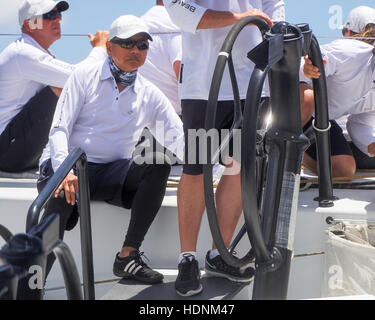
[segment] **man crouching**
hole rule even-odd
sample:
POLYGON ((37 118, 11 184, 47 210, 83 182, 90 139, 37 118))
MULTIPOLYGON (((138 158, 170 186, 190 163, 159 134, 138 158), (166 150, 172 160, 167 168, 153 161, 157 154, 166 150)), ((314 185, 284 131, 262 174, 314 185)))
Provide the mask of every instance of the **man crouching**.
MULTIPOLYGON (((128 279, 134 279, 148 283, 156 283, 162 281, 163 275, 149 268, 142 258, 139 249, 149 228, 161 206, 170 170, 170 165, 163 154, 155 153, 151 155, 153 160, 142 164, 133 157, 133 152, 145 126, 155 135, 157 122, 162 122, 167 132, 176 132, 172 136, 177 137, 164 142, 165 146, 170 148, 175 142, 183 137, 182 123, 169 101, 158 89, 137 73, 137 69, 144 64, 149 46, 149 42, 152 38, 142 20, 134 16, 126 15, 115 20, 111 26, 107 46, 108 58, 103 62, 77 68, 67 82, 59 99, 49 137, 49 143, 42 156, 38 184, 38 191, 42 189, 73 148, 78 147, 84 150, 88 159, 90 199, 99 200, 131 210, 131 218, 122 248, 115 258, 113 271, 116 276, 128 279)), ((70 230, 77 222, 76 205, 76 194, 78 190, 77 176, 70 172, 56 191, 55 196, 48 205, 44 217, 54 212, 60 212, 60 239, 64 234, 64 230, 70 230)), ((47 266, 47 275, 55 259, 53 255, 48 257, 47 266)))

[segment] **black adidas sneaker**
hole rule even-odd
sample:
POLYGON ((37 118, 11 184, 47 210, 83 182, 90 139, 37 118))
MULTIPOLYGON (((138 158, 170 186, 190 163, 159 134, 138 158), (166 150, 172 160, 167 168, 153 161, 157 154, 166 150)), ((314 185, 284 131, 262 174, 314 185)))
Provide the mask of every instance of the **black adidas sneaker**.
POLYGON ((119 257, 119 253, 117 253, 113 266, 113 273, 118 277, 126 279, 134 279, 142 282, 149 283, 157 283, 162 281, 164 277, 162 274, 149 268, 146 263, 142 260, 143 252, 141 253, 138 251, 132 251, 128 257, 122 258, 119 257))

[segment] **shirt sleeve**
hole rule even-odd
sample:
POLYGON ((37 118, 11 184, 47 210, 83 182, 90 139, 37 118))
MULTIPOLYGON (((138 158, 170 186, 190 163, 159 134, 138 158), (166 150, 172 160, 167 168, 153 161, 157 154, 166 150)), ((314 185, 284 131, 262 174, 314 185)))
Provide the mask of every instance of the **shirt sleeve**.
POLYGON ((184 137, 182 121, 167 98, 158 88, 153 87, 148 107, 151 108, 150 117, 148 121, 148 127, 153 135, 160 144, 167 148, 181 160, 184 158, 184 137))
POLYGON ((194 34, 196 32, 198 25, 207 9, 201 6, 197 5, 195 1, 190 0, 182 1, 164 0, 164 5, 173 23, 177 25, 182 31, 192 33, 194 34))
POLYGON ((20 74, 26 79, 27 79, 47 85, 59 88, 63 88, 67 80, 75 68, 79 65, 86 63, 92 63, 96 61, 103 60, 107 57, 104 48, 93 48, 88 57, 77 65, 70 64, 61 60, 55 58, 47 53, 42 53, 38 48, 33 48, 24 53, 21 52, 17 57, 17 63, 20 74))
POLYGON ((263 12, 267 14, 271 19, 273 22, 285 21, 285 5, 283 0, 263 0, 263 12))
POLYGON ((56 109, 49 136, 50 154, 53 168, 55 172, 58 169, 69 153, 68 143, 70 135, 71 135, 73 126, 85 101, 85 93, 78 74, 79 69, 70 76, 57 103, 56 109))
POLYGON ((368 147, 371 143, 375 142, 374 134, 375 120, 375 110, 370 112, 350 115, 347 122, 346 127, 347 125, 347 130, 354 144, 364 153, 368 156, 368 147))
POLYGON ((177 61, 181 61, 182 57, 182 36, 180 35, 173 35, 175 36, 171 36, 168 43, 168 51, 171 65, 173 66, 173 64, 177 61))

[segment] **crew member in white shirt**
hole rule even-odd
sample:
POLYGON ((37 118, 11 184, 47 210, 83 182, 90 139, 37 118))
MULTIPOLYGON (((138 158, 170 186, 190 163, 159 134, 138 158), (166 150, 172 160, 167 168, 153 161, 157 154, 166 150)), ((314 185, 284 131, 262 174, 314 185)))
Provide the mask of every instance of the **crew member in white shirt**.
MULTIPOLYGON (((164 4, 173 22, 182 29, 182 45, 183 49, 179 85, 185 136, 185 158, 183 172, 178 190, 178 204, 181 250, 178 267, 179 273, 175 283, 176 292, 182 296, 191 296, 199 293, 203 290, 200 280, 200 273, 196 254, 197 240, 202 216, 205 208, 202 164, 199 161, 199 145, 189 149, 188 136, 188 130, 193 129, 197 130, 205 128, 205 115, 210 86, 218 55, 225 39, 232 26, 246 16, 256 16, 262 18, 272 27, 273 21, 285 20, 284 2, 277 0, 238 0, 218 1, 208 0, 194 1, 190 0, 184 1, 163 0, 164 4), (193 161, 189 161, 194 151, 196 155, 193 161)), ((240 165, 234 161, 227 164, 227 169, 221 179, 216 192, 216 203, 219 223, 225 244, 229 247, 236 226, 242 210, 240 170, 236 170, 240 165)), ((262 40, 261 34, 255 26, 248 26, 243 30, 234 46, 232 54, 240 92, 241 99, 245 100, 249 78, 254 66, 247 57, 247 53, 262 40)), ((206 274, 228 278, 229 280, 248 282, 253 276, 254 270, 250 267, 242 271, 227 265, 221 258, 216 249, 207 252, 205 266, 206 274)), ((233 93, 228 70, 226 70, 219 95, 218 109, 216 117, 217 129, 229 129, 233 121, 233 93)))
MULTIPOLYGON (((49 50, 50 46, 57 40, 61 38, 61 31, 60 22, 62 18, 62 12, 69 8, 67 1, 37 0, 24 0, 19 9, 19 22, 22 29, 22 34, 20 38, 11 44, 0 53, 0 170, 10 172, 21 172, 28 169, 37 167, 39 158, 48 140, 48 135, 56 105, 58 97, 64 85, 75 66, 55 58, 49 50)), ((95 36, 89 35, 93 49, 88 57, 84 62, 93 62, 106 59, 105 44, 108 38, 108 32, 98 31, 95 36)))
MULTIPOLYGON (((343 31, 344 39, 339 39, 320 47, 325 61, 325 72, 327 80, 329 118, 332 124, 331 135, 332 173, 334 177, 341 176, 351 176, 355 174, 356 168, 356 162, 351 148, 345 138, 342 130, 335 120, 347 115, 347 129, 355 147, 359 149, 363 154, 371 157, 375 156, 375 140, 373 133, 375 126, 375 53, 374 45, 375 29, 375 9, 363 5, 352 10, 349 15, 343 31)), ((313 90, 308 83, 302 83, 301 87, 302 111, 302 120, 305 124, 314 112, 314 99, 313 90)), ((317 172, 316 163, 316 148, 314 143, 307 151, 304 156, 303 163, 310 171, 317 172)), ((307 81, 313 78, 319 78, 321 74, 317 67, 313 66, 311 60, 305 57, 305 63, 301 65, 307 81)))
POLYGON ((149 9, 141 18, 146 24, 153 38, 145 64, 139 70, 140 74, 159 88, 168 98, 178 114, 181 115, 181 103, 178 94, 178 81, 181 61, 182 51, 181 29, 172 22, 163 4, 162 0, 157 0, 156 5, 149 9))
MULTIPOLYGON (((148 283, 162 282, 163 275, 149 268, 142 259, 139 249, 149 228, 161 206, 165 193, 166 185, 170 170, 170 164, 165 158, 165 154, 152 153, 144 156, 133 157, 133 153, 144 127, 148 127, 158 140, 177 156, 183 152, 183 134, 182 123, 169 101, 159 89, 136 72, 146 59, 151 37, 146 26, 141 19, 131 15, 124 15, 115 20, 111 26, 107 46, 108 57, 105 61, 77 68, 68 80, 58 102, 49 137, 49 143, 41 158, 40 175, 38 182, 38 191, 42 189, 73 148, 79 147, 85 151, 88 160, 90 199, 103 201, 131 210, 131 216, 124 243, 121 250, 116 256, 113 268, 114 275, 128 279, 134 279, 148 283), (157 133, 159 127, 164 129, 165 135, 157 133)), ((76 174, 70 173, 56 191, 55 197, 48 206, 44 217, 54 212, 61 212, 60 238, 66 229, 71 229, 76 222, 74 209, 76 196, 78 189, 76 174)), ((47 273, 51 268, 54 257, 50 256, 47 263, 47 273)))

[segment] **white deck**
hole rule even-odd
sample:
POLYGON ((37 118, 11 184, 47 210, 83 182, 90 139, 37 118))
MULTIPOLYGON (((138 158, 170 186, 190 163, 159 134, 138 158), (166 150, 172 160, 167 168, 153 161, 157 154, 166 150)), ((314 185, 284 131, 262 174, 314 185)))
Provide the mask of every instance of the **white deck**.
MULTIPOLYGON (((312 199, 317 196, 318 189, 300 192, 294 246, 294 256, 291 268, 288 299, 315 299, 321 297, 321 285, 323 276, 325 231, 328 226, 325 221, 326 217, 365 220, 375 220, 375 195, 374 191, 348 190, 334 190, 334 194, 340 198, 332 208, 318 208, 318 203, 312 199)), ((116 282, 106 282, 115 279, 112 273, 112 265, 115 253, 120 249, 129 220, 129 211, 109 205, 103 202, 92 202, 91 209, 92 214, 93 242, 95 281, 100 282, 106 281, 97 286, 97 299, 101 298, 109 287, 113 286, 116 282)), ((176 269, 179 250, 179 243, 176 201, 176 188, 168 189, 161 209, 149 232, 141 249, 151 261, 150 266, 160 269, 176 269)), ((25 224, 27 211, 30 205, 37 195, 35 180, 31 179, 22 180, 0 179, 0 223, 6 226, 13 234, 25 232, 25 224)), ((61 298, 63 290, 54 290, 62 287, 63 283, 57 263, 52 270, 47 282, 47 299, 61 298)), ((209 230, 207 219, 204 217, 198 243, 198 260, 202 267, 205 255, 211 244, 212 239, 209 230)), ((80 241, 79 228, 75 228, 72 232, 67 232, 64 240, 72 251, 79 270, 81 270, 80 241)), ((239 255, 249 250, 249 241, 245 238, 240 244, 238 249, 239 255)), ((245 293, 242 298, 251 297, 251 287, 245 293)), ((242 218, 237 229, 243 225, 242 218)), ((0 238, 0 246, 4 243, 0 238)))

